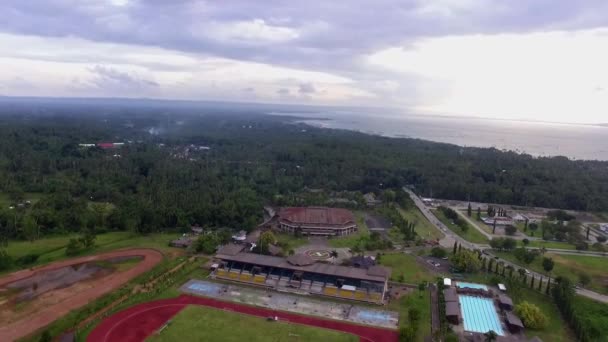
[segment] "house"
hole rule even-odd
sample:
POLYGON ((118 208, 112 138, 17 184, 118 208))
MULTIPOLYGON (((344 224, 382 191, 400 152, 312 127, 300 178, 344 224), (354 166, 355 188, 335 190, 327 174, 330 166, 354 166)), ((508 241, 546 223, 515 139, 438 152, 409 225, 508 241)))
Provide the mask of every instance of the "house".
POLYGON ((198 226, 191 226, 191 232, 196 235, 200 235, 203 234, 204 230, 202 227, 198 226))
POLYGON ((519 317, 510 312, 507 312, 505 318, 505 323, 506 323, 509 330, 511 332, 515 334, 520 332, 524 330, 524 326, 522 322, 519 317))
POLYGON ((178 239, 172 241, 168 244, 172 247, 183 248, 187 248, 191 246, 193 241, 190 238, 183 236, 178 239))
POLYGON ((506 295, 502 294, 501 293, 498 297, 498 302, 499 306, 501 309, 509 311, 513 309, 513 302, 511 298, 506 295))
POLYGON ((375 266, 376 264, 375 258, 374 258, 370 256, 366 256, 358 255, 359 256, 355 256, 350 259, 350 263, 353 267, 366 269, 370 267, 375 266))
POLYGON ((238 234, 232 235, 232 240, 236 243, 243 243, 246 241, 247 237, 246 231, 242 230, 237 233, 238 234))
POLYGON ((364 199, 368 207, 369 206, 374 206, 381 203, 381 201, 376 198, 375 194, 370 192, 364 195, 363 196, 364 199))

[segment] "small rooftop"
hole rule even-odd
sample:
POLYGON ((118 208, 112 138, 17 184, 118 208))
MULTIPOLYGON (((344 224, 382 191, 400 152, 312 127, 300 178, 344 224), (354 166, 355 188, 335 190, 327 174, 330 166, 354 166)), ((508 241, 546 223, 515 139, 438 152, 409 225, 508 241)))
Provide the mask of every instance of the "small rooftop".
POLYGON ((458 297, 457 292, 455 288, 448 288, 444 290, 443 289, 444 298, 446 302, 458 302, 458 297))
POLYGON ((507 324, 518 327, 523 328, 524 326, 522 322, 519 317, 510 312, 507 312, 506 315, 506 320, 507 324))
POLYGON ((311 265, 316 262, 315 261, 315 260, 308 256, 304 254, 297 254, 290 256, 287 258, 287 262, 295 266, 306 266, 311 265))

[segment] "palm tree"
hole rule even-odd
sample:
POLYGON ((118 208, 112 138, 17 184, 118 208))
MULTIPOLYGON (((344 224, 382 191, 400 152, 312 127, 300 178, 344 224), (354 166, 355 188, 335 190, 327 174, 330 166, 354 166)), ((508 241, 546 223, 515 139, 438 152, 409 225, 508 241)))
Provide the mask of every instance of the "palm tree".
POLYGON ((525 270, 522 268, 520 268, 519 267, 518 272, 521 278, 522 277, 525 275, 525 270))
POLYGON ((509 265, 505 268, 507 268, 509 272, 509 278, 512 278, 512 275, 515 268, 511 265, 509 265))
POLYGON ((484 334, 485 338, 485 342, 492 342, 496 341, 497 337, 498 336, 496 332, 492 330, 491 330, 484 334))

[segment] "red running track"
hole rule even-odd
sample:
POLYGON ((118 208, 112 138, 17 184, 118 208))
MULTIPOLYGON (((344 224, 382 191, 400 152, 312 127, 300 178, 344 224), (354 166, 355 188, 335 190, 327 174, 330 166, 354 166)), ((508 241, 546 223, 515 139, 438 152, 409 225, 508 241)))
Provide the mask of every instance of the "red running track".
POLYGON ((88 342, 138 342, 143 341, 161 327, 171 318, 188 305, 199 305, 222 309, 226 309, 240 313, 263 317, 278 316, 280 320, 284 320, 293 323, 325 328, 344 332, 359 336, 362 342, 389 342, 398 340, 398 335, 396 331, 387 329, 358 325, 337 321, 327 320, 309 316, 305 316, 279 311, 243 305, 231 302, 226 302, 204 297, 196 297, 188 295, 182 295, 176 298, 154 301, 134 306, 109 317, 100 323, 89 335, 87 339, 88 342))

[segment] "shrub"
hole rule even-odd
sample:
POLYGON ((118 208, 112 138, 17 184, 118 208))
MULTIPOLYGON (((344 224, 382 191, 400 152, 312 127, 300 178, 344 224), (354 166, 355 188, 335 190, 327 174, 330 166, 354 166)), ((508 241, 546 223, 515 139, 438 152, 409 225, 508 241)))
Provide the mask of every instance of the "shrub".
POLYGON ((520 317, 525 326, 525 327, 533 329, 542 329, 546 326, 547 322, 547 318, 537 306, 526 301, 516 305, 515 310, 516 314, 520 317))
POLYGON ((447 253, 444 248, 438 247, 433 247, 431 251, 431 255, 434 257, 441 258, 445 257, 447 254, 447 253))
POLYGON ((34 263, 38 260, 39 256, 38 254, 28 254, 26 255, 25 255, 16 259, 15 263, 20 266, 24 266, 29 265, 34 263))

